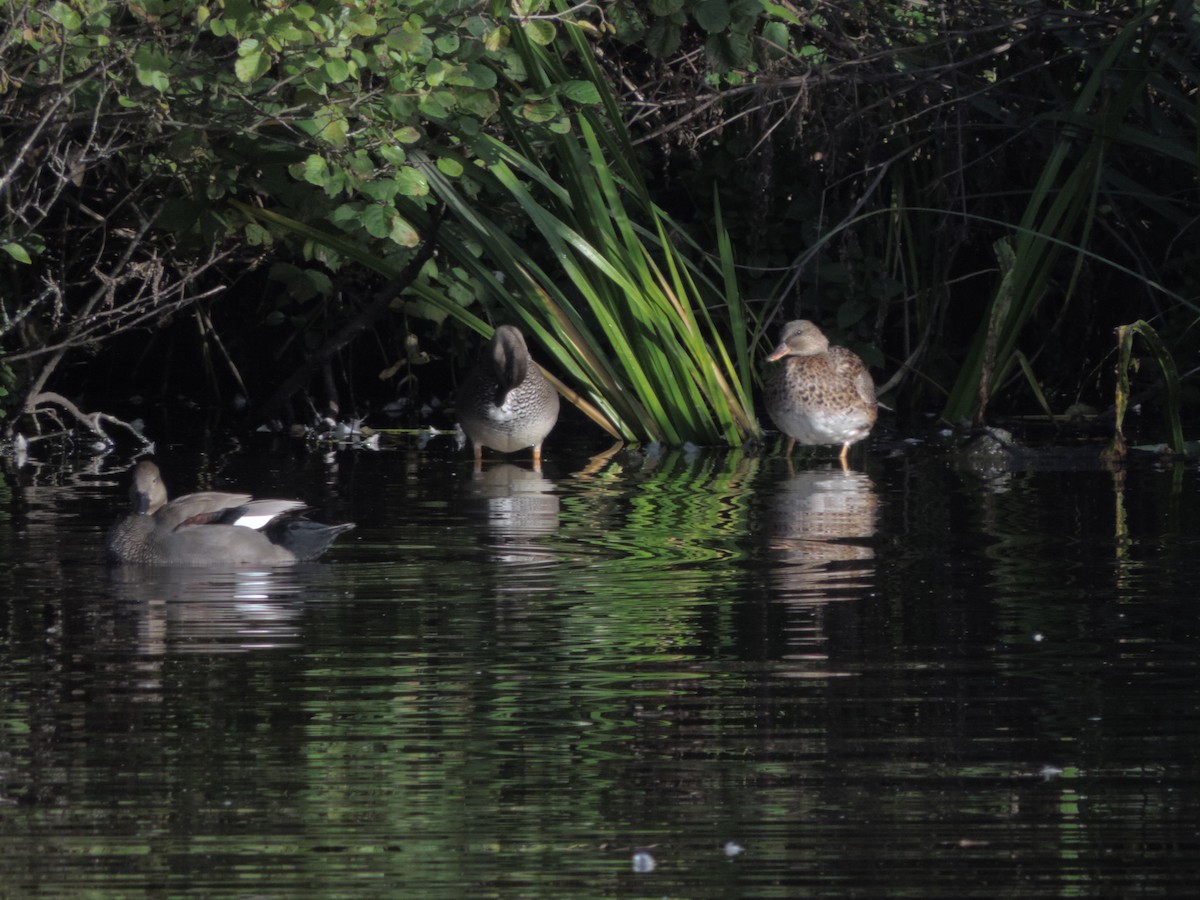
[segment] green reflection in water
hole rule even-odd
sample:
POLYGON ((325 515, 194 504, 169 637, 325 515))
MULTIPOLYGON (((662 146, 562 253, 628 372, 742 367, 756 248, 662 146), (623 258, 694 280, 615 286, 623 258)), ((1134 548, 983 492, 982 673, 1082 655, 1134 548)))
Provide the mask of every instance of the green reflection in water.
POLYGON ((1111 489, 1077 477, 1009 478, 1006 493, 987 493, 935 463, 898 462, 863 475, 729 454, 614 461, 566 478, 489 466, 476 478, 448 464, 387 482, 387 459, 362 462, 361 530, 323 566, 268 575, 125 577, 79 561, 100 547, 111 505, 85 521, 57 514, 51 497, 13 511, 22 531, 3 540, 16 555, 0 601, 0 893, 39 895, 416 896, 1055 896, 1097 888, 1177 897, 1193 881, 1180 858, 1194 840, 1196 748, 1195 564, 1192 489, 1170 529, 1153 494, 1156 474, 1130 480, 1129 527, 1137 579, 1114 578, 1110 520, 1089 513, 1112 505, 1111 489), (635 877, 629 860, 637 847, 653 853, 659 868, 635 877), (734 860, 721 851, 731 839, 747 849, 734 860))

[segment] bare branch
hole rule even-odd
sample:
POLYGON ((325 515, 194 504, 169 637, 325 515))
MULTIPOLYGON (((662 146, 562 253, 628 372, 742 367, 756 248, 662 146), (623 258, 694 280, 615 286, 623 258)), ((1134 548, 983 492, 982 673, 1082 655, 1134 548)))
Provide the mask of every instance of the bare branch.
MULTIPOLYGON (((144 446, 150 446, 151 442, 133 425, 113 416, 100 412, 84 413, 76 404, 56 392, 46 391, 30 397, 27 402, 25 412, 34 416, 47 410, 38 408, 46 404, 52 404, 63 409, 77 422, 93 434, 111 444, 111 438, 102 426, 106 423, 125 430, 144 446)), ((57 415, 52 416, 59 422, 57 415)))

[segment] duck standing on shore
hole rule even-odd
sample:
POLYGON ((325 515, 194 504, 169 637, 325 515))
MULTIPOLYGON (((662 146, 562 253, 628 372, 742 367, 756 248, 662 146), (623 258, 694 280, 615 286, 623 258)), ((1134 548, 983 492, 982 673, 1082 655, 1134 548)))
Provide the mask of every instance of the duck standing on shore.
POLYGON ((771 419, 787 437, 786 454, 789 459, 796 442, 806 445, 841 444, 840 462, 846 469, 849 446, 869 435, 877 417, 877 403, 874 383, 863 361, 848 348, 830 345, 829 340, 815 324, 806 320, 789 321, 783 328, 780 342, 767 359, 773 362, 782 360, 782 364, 765 384, 765 404, 771 419))
POLYGON ((542 443, 557 422, 560 402, 558 394, 533 360, 521 331, 512 325, 500 325, 486 346, 479 361, 470 372, 460 388, 457 406, 460 424, 472 443, 475 462, 481 464, 483 447, 504 453, 509 453, 531 447, 534 467, 540 468, 542 443))

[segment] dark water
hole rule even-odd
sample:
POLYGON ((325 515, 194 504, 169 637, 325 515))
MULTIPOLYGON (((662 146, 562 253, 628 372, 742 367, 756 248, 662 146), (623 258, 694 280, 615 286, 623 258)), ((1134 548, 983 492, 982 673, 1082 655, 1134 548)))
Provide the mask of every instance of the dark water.
POLYGON ((109 570, 102 561, 105 530, 123 505, 128 476, 117 459, 66 474, 28 467, 0 484, 0 895, 311 897, 873 897, 1187 896, 1200 884, 1200 497, 1197 468, 1136 464, 1120 480, 1096 467, 1048 463, 981 473, 921 446, 856 450, 859 472, 845 474, 821 460, 667 452, 656 458, 589 461, 586 453, 551 452, 542 477, 519 464, 490 463, 481 478, 448 446, 422 452, 336 453, 333 466, 295 446, 159 458, 175 491, 234 486, 309 500, 324 521, 358 521, 321 564, 276 571, 109 570))

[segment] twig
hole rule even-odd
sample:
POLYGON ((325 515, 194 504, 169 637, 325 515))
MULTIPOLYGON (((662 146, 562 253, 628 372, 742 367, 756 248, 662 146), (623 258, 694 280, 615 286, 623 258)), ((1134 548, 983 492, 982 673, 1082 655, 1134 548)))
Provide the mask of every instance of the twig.
MULTIPOLYGON (((111 415, 101 412, 85 413, 75 404, 64 396, 52 391, 44 391, 30 398, 25 412, 35 415, 39 412, 37 407, 46 403, 54 404, 66 411, 69 415, 95 435, 102 438, 108 443, 112 440, 102 426, 102 422, 122 428, 135 437, 144 447, 153 444, 131 424, 111 415)), ((52 411, 40 410, 42 412, 49 412, 53 415, 52 411)))

